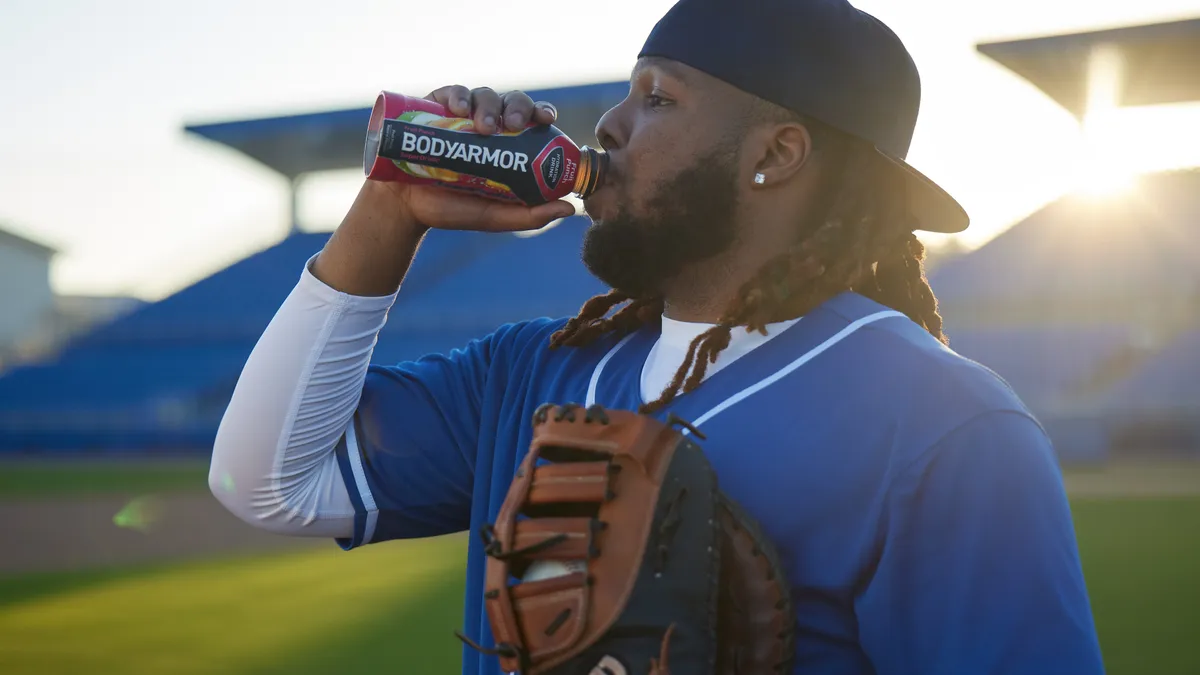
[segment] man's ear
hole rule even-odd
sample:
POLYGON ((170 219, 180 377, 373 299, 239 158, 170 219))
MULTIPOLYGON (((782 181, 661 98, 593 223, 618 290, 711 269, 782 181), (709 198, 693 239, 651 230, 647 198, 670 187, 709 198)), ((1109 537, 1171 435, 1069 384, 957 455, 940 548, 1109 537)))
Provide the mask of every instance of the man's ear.
POLYGON ((787 122, 764 129, 763 139, 754 169, 755 173, 754 184, 764 187, 785 183, 807 165, 811 158, 813 149, 811 133, 802 123, 787 122))

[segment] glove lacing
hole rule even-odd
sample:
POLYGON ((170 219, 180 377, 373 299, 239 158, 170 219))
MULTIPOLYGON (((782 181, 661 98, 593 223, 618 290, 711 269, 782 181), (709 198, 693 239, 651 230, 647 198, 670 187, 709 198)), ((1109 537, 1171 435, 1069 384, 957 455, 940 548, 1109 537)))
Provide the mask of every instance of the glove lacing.
POLYGON ((667 510, 659 527, 656 539, 656 555, 654 569, 655 575, 661 575, 667 561, 670 543, 682 522, 679 510, 681 502, 687 494, 687 487, 682 487, 671 499, 667 506, 667 510))

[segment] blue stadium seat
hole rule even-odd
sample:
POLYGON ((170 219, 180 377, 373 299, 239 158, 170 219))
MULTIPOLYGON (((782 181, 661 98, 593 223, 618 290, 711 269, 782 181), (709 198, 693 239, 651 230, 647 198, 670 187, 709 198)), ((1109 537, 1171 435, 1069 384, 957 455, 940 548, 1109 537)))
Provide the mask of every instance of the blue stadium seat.
MULTIPOLYGON (((297 280, 305 261, 321 249, 329 234, 296 234, 172 295, 78 338, 52 359, 14 369, 0 378, 0 452, 208 450, 239 373, 255 342, 297 280)), ((373 354, 373 363, 389 364, 458 348, 508 322, 574 313, 586 298, 605 289, 583 267, 578 256, 586 219, 573 218, 534 236, 497 235, 463 232, 431 231, 406 279, 405 288, 373 354)))
POLYGON ((1004 378, 1027 404, 1036 409, 1055 405, 1070 397, 1108 360, 1116 356, 1129 345, 1132 336, 1129 327, 1105 324, 1096 326, 984 328, 961 330, 948 329, 952 348, 959 353, 991 369, 1004 378))
POLYGON ((1183 333, 1157 354, 1145 362, 1125 379, 1113 385, 1101 398, 1100 406, 1108 411, 1128 414, 1133 411, 1179 411, 1191 415, 1200 421, 1200 327, 1183 333))

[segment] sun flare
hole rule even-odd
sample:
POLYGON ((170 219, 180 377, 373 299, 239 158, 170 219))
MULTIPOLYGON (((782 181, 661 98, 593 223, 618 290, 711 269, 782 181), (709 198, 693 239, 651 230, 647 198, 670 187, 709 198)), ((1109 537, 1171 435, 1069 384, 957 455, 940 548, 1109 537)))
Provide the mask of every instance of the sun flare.
POLYGON ((1127 196, 1137 184, 1137 171, 1127 165, 1086 160, 1078 163, 1074 176, 1074 192, 1088 197, 1109 199, 1127 196))

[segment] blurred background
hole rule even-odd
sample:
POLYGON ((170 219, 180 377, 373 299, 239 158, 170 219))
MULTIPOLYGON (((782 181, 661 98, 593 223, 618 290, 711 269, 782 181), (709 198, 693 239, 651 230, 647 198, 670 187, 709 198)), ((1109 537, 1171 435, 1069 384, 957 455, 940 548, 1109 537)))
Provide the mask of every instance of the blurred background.
MULTIPOLYGON (((333 543, 289 540, 255 532, 226 515, 206 491, 206 462, 216 428, 246 356, 310 256, 320 249, 361 183, 361 147, 370 104, 380 88, 420 96, 445 83, 526 89, 559 105, 562 128, 579 143, 595 143, 592 129, 603 111, 623 98, 637 49, 671 1, 456 3, 268 1, 3 0, 0 4, 0 437, 0 673, 457 673, 465 541, 460 536, 377 546, 345 555, 333 543)), ((924 102, 910 160, 964 203, 974 224, 960 237, 928 236, 931 283, 942 304, 952 348, 1002 374, 1037 413, 1053 437, 1064 470, 1106 663, 1112 673, 1200 674, 1200 335, 1200 65, 1200 0, 963 2, 951 0, 857 0, 902 36, 923 74, 924 102)), ((383 364, 452 348, 507 321, 569 314, 600 288, 577 260, 585 221, 577 216, 528 236, 433 233, 421 253, 375 354, 383 364)))

